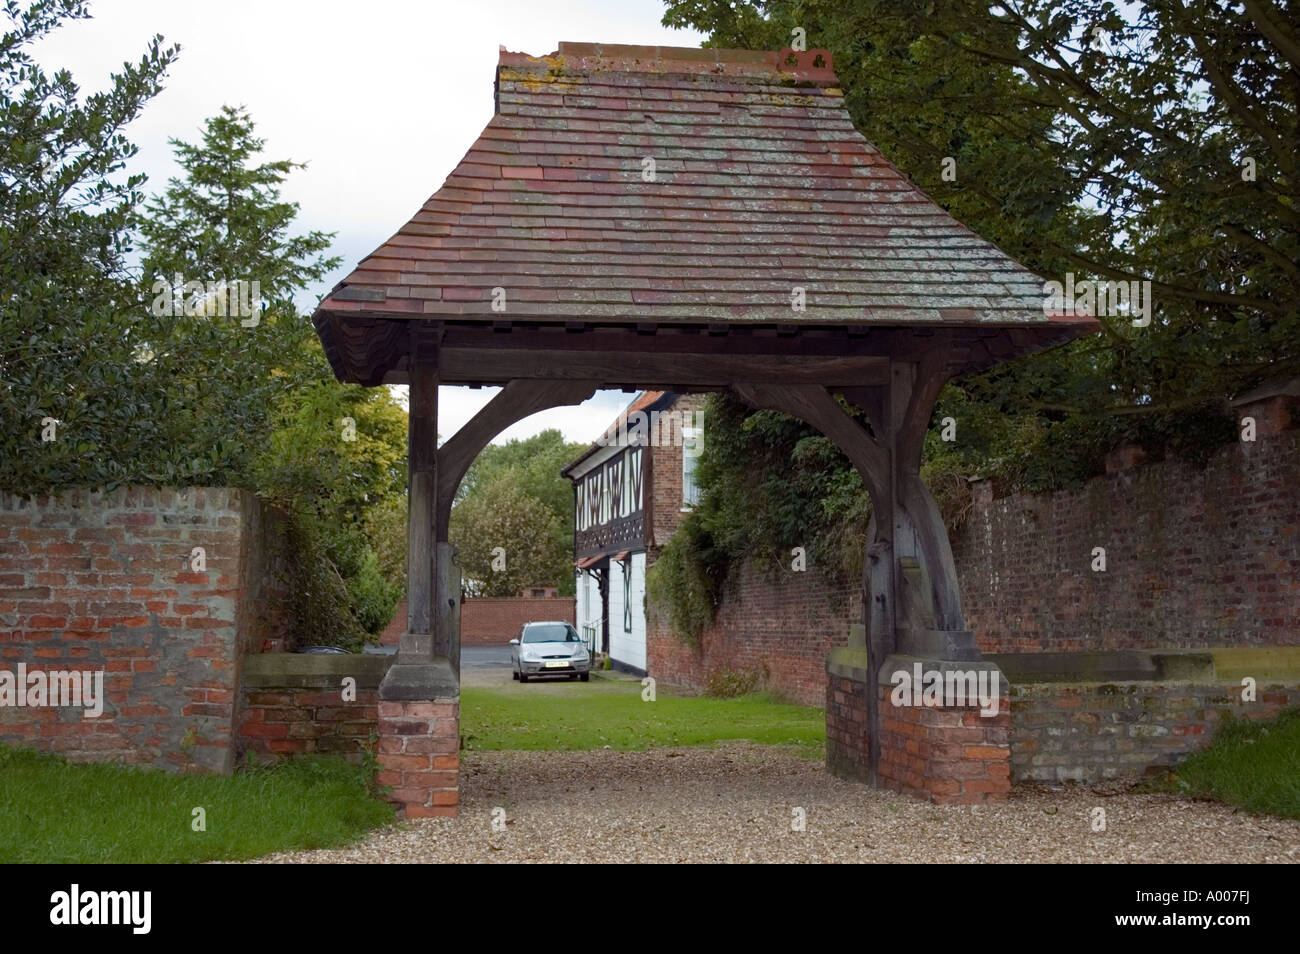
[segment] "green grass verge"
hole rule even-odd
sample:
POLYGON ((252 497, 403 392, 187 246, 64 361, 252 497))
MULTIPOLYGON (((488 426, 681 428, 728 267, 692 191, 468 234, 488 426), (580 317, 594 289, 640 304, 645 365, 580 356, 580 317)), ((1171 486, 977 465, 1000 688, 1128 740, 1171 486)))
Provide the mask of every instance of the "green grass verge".
POLYGON ((1254 812, 1300 819, 1300 709, 1291 709, 1270 721, 1231 720, 1225 723, 1209 748, 1192 756, 1155 784, 1162 790, 1210 798, 1254 812))
POLYGON ((764 693, 729 699, 679 696, 659 690, 654 702, 643 701, 639 682, 602 683, 594 680, 589 683, 534 683, 505 690, 462 688, 461 729, 467 748, 486 750, 545 750, 568 751, 608 748, 625 751, 674 746, 706 746, 727 740, 750 740, 758 743, 799 746, 803 755, 821 756, 825 742, 825 723, 822 709, 780 703, 764 693))
POLYGON ((162 771, 107 764, 69 764, 54 755, 0 746, 0 863, 165 863, 247 859, 282 850, 328 847, 352 842, 373 828, 393 821, 393 808, 372 796, 368 786, 371 770, 334 757, 303 757, 273 767, 245 770, 230 776, 179 776, 162 771), (196 806, 205 809, 206 832, 191 830, 196 806))

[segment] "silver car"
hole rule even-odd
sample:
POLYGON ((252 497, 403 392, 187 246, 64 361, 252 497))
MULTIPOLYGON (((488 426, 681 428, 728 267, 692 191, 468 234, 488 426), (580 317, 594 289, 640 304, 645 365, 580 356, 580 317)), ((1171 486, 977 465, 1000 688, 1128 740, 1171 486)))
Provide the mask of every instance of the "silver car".
POLYGON ((574 627, 563 621, 527 622, 521 629, 520 636, 510 641, 513 678, 524 683, 535 676, 564 675, 571 679, 589 680, 591 658, 587 647, 574 627))

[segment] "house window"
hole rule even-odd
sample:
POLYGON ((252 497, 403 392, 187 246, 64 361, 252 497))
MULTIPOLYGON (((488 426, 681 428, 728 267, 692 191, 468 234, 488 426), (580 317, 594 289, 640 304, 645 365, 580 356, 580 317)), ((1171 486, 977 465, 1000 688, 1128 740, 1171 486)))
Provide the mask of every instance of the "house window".
POLYGON ((623 579, 623 632, 630 634, 632 629, 631 572, 632 562, 630 557, 621 562, 623 579))
POLYGON ((700 492, 696 479, 696 466, 703 432, 698 428, 682 428, 682 510, 690 509, 699 502, 700 492))

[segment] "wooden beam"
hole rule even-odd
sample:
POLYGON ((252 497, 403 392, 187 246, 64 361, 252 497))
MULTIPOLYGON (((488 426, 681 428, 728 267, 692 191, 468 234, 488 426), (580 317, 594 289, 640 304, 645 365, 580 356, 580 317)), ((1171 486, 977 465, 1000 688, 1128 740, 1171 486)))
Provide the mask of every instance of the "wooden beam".
POLYGON ((866 628, 868 658, 866 694, 867 726, 869 745, 868 783, 874 786, 878 784, 877 770, 880 759, 880 724, 878 676, 884 659, 893 651, 896 626, 894 607, 894 564, 891 544, 886 533, 882 535, 881 528, 890 526, 877 512, 873 501, 873 512, 867 530, 867 542, 862 573, 863 621, 866 628))
POLYGON ((898 561, 912 556, 920 561, 933 591, 929 594, 936 628, 943 630, 964 630, 964 623, 954 559, 940 512, 919 474, 922 449, 935 401, 947 378, 941 356, 930 354, 915 362, 892 362, 890 395, 891 503, 893 524, 895 605, 897 612, 902 613, 898 561))
POLYGON ((919 469, 925 437, 937 398, 949 376, 945 373, 943 356, 937 352, 930 352, 913 366, 912 383, 907 395, 907 403, 900 423, 899 438, 899 451, 903 466, 911 470, 919 469))
POLYGON ((914 530, 933 592, 935 625, 937 629, 948 631, 965 630, 957 573, 949 539, 940 510, 918 472, 910 471, 903 476, 900 496, 914 530))
MULTIPOLYGON (((915 362, 939 352, 949 374, 979 369, 995 361, 989 342, 998 342, 997 355, 1010 356, 1057 344, 1073 336, 1073 327, 1054 325, 952 327, 864 325, 860 323, 809 325, 794 321, 781 323, 789 334, 779 334, 773 325, 760 322, 660 322, 654 335, 638 334, 646 324, 645 319, 603 323, 578 320, 521 321, 492 319, 445 321, 444 350, 477 352, 504 347, 537 351, 653 351, 657 353, 703 353, 716 346, 717 337, 725 336, 727 354, 873 356, 915 362)), ((370 385, 406 383, 407 326, 419 320, 382 313, 318 310, 313 320, 338 378, 370 385)), ((524 373, 484 380, 500 385, 524 373)))
MULTIPOLYGON (((645 388, 685 391, 701 387, 723 388, 735 384, 802 384, 828 386, 881 383, 885 377, 887 360, 877 356, 842 356, 695 354, 664 353, 651 350, 603 351, 543 351, 509 348, 474 350, 443 347, 440 359, 440 373, 443 384, 503 382, 519 379, 589 381, 608 387, 635 386, 645 388)), ((404 384, 404 369, 397 367, 384 378, 386 384, 404 384)), ((642 341, 659 340, 648 336, 642 341)))
POLYGON ((434 652, 432 602, 437 589, 436 541, 435 528, 437 477, 437 424, 438 366, 441 325, 433 321, 410 324, 411 381, 408 416, 408 623, 399 647, 400 661, 404 663, 432 662, 434 652))

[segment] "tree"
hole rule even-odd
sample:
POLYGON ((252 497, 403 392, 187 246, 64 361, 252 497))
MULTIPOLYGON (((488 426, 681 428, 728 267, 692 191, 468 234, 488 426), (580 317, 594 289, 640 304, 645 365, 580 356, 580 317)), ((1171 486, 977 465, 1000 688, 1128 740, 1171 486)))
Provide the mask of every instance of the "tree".
POLYGON ((196 463, 188 475, 192 480, 246 486, 291 514, 286 559, 297 639, 355 648, 386 625, 405 586, 401 568, 378 558, 389 542, 371 536, 392 531, 391 524, 366 519, 370 508, 383 506, 386 515, 405 505, 406 416, 387 391, 337 383, 308 318, 296 309, 293 297, 337 265, 339 258, 324 256, 332 236, 321 232, 292 233, 299 206, 281 200, 281 184, 300 163, 258 160, 265 145, 246 110, 226 107, 204 124, 201 144, 171 140, 183 173, 149 202, 137 221, 145 249, 143 282, 164 307, 154 309, 149 341, 151 362, 170 397, 170 440, 194 448, 196 463))
POLYGON ((30 48, 69 20, 89 18, 88 6, 80 0, 42 0, 24 8, 10 0, 3 5, 9 28, 0 39, 0 487, 25 494, 73 484, 104 486, 148 476, 167 482, 183 470, 182 456, 166 443, 166 418, 150 412, 166 400, 148 368, 134 357, 148 325, 127 266, 131 217, 141 199, 142 175, 122 172, 136 150, 123 131, 161 87, 164 75, 179 49, 154 36, 140 60, 112 75, 109 89, 84 97, 66 69, 48 75, 31 57, 30 48))
POLYGON ((548 566, 563 566, 556 575, 536 576, 522 585, 555 584, 562 595, 573 595, 574 583, 571 567, 573 539, 573 485, 560 471, 585 449, 585 445, 565 442, 559 429, 549 429, 525 439, 513 439, 502 444, 490 444, 477 457, 459 487, 453 512, 465 501, 475 497, 496 480, 506 479, 513 483, 521 495, 539 502, 555 519, 548 521, 548 566))
MULTIPOLYGON (((275 415, 277 426, 253 457, 253 479, 260 495, 290 513, 297 529, 294 572, 301 583, 295 594, 299 620, 331 614, 337 621, 324 626, 336 634, 326 641, 349 646, 384 629, 405 589, 406 495, 406 414, 386 388, 368 389, 323 379, 284 395, 275 415)), ((323 639, 322 622, 300 628, 315 641, 323 639)))
POLYGON ((450 540, 458 549, 466 597, 490 596, 507 597, 530 585, 557 582, 572 574, 571 538, 563 548, 555 545, 558 518, 543 501, 526 493, 514 478, 513 472, 507 470, 480 485, 453 508, 449 529, 450 540))
POLYGON ((1297 228, 1297 29, 1272 0, 1233 5, 1151 0, 1121 6, 1104 0, 1031 0, 985 4, 967 0, 853 0, 832 4, 672 0, 664 22, 710 31, 710 46, 786 47, 794 26, 806 29, 809 46, 831 48, 856 127, 955 216, 1048 279, 1072 270, 1079 278, 1150 280, 1157 307, 1151 327, 1137 330, 1124 316, 1103 320, 1103 334, 965 381, 948 391, 940 411, 996 409, 959 418, 963 432, 985 451, 966 462, 1036 487, 1096 472, 1106 451, 1124 441, 1201 452, 1230 433, 1225 398, 1267 378, 1300 373, 1300 240, 1297 228), (945 156, 956 160, 956 181, 943 178, 945 156), (1048 460, 1079 464, 1043 471, 1048 460))
POLYGON ((144 253, 143 281, 154 302, 150 338, 151 364, 169 397, 171 442, 195 448, 192 481, 249 485, 252 454, 267 443, 275 423, 272 411, 303 386, 330 379, 330 372, 308 317, 298 313, 292 297, 338 265, 340 258, 323 256, 332 236, 319 232, 290 234, 299 205, 280 200, 280 185, 292 170, 303 165, 285 160, 256 162, 265 145, 246 111, 227 106, 205 123, 201 146, 171 139, 183 176, 171 179, 165 192, 151 199, 138 221, 144 253), (252 306, 247 314, 229 305, 240 299, 252 306))
POLYGON ((218 484, 245 487, 290 510, 288 573, 292 577, 299 637, 353 647, 384 626, 403 590, 387 536, 404 505, 406 415, 387 393, 336 383, 308 319, 295 309, 292 296, 336 266, 326 233, 291 234, 298 205, 281 201, 279 186, 298 163, 253 161, 263 147, 245 110, 226 108, 206 123, 201 145, 173 140, 183 173, 142 209, 144 177, 122 172, 136 150, 121 131, 157 92, 176 48, 163 49, 157 36, 140 62, 113 76, 110 90, 81 99, 67 70, 48 77, 32 60, 28 49, 67 20, 88 17, 85 2, 45 0, 22 10, 11 0, 3 7, 12 26, 0 43, 0 488, 29 494, 77 486, 218 484), (206 308, 216 288, 236 282, 258 283, 245 314, 206 308), (143 279, 127 267, 135 232, 143 238, 143 279))

